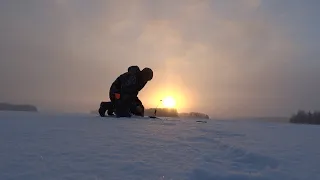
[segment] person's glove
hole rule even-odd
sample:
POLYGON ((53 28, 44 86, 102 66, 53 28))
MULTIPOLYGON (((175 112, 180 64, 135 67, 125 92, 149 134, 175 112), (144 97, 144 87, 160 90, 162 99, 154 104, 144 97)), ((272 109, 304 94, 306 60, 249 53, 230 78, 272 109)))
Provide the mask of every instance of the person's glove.
POLYGON ((116 101, 117 99, 118 101, 121 97, 120 93, 114 93, 116 101))

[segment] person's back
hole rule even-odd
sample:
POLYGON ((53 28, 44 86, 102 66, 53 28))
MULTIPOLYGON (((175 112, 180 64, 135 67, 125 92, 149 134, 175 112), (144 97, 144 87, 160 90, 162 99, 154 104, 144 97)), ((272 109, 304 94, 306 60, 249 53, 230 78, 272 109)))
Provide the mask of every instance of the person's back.
POLYGON ((112 84, 110 88, 110 96, 113 96, 114 93, 124 94, 133 96, 137 96, 139 92, 140 91, 145 87, 146 83, 152 79, 153 77, 153 71, 149 68, 144 68, 141 72, 138 67, 138 69, 129 69, 136 66, 133 66, 129 67, 128 72, 121 74, 112 84))
POLYGON ((127 72, 122 74, 111 84, 109 95, 112 102, 114 99, 114 94, 124 94, 133 95, 137 95, 137 90, 138 90, 137 86, 138 86, 137 74, 127 72))

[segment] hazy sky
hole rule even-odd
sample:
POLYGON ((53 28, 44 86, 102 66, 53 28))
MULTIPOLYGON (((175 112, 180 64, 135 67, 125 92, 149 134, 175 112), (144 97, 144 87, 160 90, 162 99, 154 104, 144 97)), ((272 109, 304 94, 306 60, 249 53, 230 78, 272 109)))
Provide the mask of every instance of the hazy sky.
POLYGON ((299 109, 313 110, 320 109, 320 50, 320 15, 319 11, 320 1, 316 0, 163 0, 30 0, 1 0, 0 8, 0 101, 19 103, 31 103, 44 110, 87 111, 97 108, 101 100, 108 100, 108 93, 110 85, 117 76, 127 70, 129 65, 138 65, 142 68, 147 66, 153 69, 155 74, 154 78, 139 95, 147 107, 155 107, 159 99, 166 95, 175 96, 180 111, 200 111, 215 116, 287 116, 299 109))

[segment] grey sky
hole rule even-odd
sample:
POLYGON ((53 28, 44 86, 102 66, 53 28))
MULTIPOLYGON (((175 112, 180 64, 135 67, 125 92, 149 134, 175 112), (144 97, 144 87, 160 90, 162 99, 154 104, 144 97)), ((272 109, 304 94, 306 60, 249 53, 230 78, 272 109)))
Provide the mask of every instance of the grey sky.
POLYGON ((83 0, 5 0, 0 2, 0 101, 35 104, 43 110, 86 111, 96 108, 100 101, 108 99, 108 89, 113 80, 129 66, 151 67, 155 72, 155 78, 141 93, 140 97, 148 107, 154 107, 163 95, 173 95, 177 100, 179 111, 200 111, 217 116, 272 116, 289 115, 299 109, 320 109, 320 70, 319 50, 320 44, 320 22, 318 9, 320 2, 316 0, 237 0, 162 0, 116 0, 112 1, 100 0, 87 1, 83 0))

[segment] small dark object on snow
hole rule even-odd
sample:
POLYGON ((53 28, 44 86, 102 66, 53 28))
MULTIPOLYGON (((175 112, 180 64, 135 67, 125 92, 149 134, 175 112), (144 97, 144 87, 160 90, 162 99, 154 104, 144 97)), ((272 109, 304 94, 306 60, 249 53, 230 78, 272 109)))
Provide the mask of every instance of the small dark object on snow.
POLYGON ((198 121, 195 122, 202 123, 207 123, 207 121, 198 120, 198 121))

